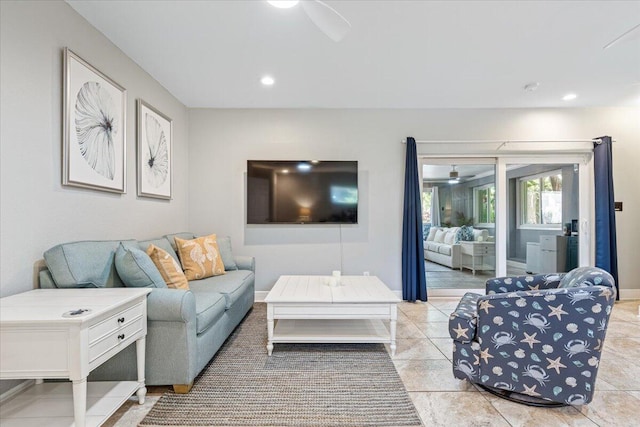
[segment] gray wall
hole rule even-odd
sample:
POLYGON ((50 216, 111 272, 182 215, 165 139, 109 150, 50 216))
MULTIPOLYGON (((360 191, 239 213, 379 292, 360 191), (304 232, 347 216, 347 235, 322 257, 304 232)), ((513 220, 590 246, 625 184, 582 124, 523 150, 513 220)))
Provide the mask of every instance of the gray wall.
POLYGON ((32 289, 34 263, 41 258, 43 251, 60 242, 87 239, 145 238, 187 229, 188 113, 184 106, 64 2, 19 2, 1 1, 0 5, 1 25, 0 41, 1 115, 1 259, 0 297, 32 289), (126 141, 127 166, 126 170, 127 192, 121 195, 61 186, 62 50, 66 45, 87 61, 127 89, 126 141), (136 198, 136 115, 135 101, 138 97, 143 99, 173 119, 174 199, 170 201, 136 198))
MULTIPOLYGON (((430 140, 487 139, 566 139, 589 138, 607 134, 614 136, 614 178, 616 186, 616 199, 624 201, 625 211, 617 213, 620 275, 622 289, 640 289, 640 283, 633 278, 640 276, 640 267, 632 253, 640 236, 640 228, 633 226, 640 207, 640 194, 631 177, 640 161, 640 109, 570 109, 384 110, 316 110, 190 109, 190 198, 189 223, 194 232, 212 232, 231 235, 234 252, 256 256, 257 268, 256 284, 259 291, 268 291, 280 274, 325 274, 341 266, 341 249, 344 274, 360 274, 365 270, 377 275, 394 289, 401 289, 401 246, 403 183, 405 146, 399 142, 407 136, 430 140), (301 158, 359 160, 359 225, 342 227, 342 249, 340 244, 340 231, 337 226, 245 226, 245 179, 247 159, 297 159, 301 158), (207 179, 202 179, 202 169, 208 172, 207 179)), ((427 152, 425 145, 419 145, 419 154, 427 152)))

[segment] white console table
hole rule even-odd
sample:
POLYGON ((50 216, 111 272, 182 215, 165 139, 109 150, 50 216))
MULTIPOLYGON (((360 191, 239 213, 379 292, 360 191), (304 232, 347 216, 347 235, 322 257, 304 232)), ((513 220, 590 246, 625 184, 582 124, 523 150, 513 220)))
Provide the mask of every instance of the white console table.
POLYGON ((495 270, 495 266, 485 263, 485 257, 495 257, 495 244, 494 242, 460 241, 461 249, 461 258, 462 256, 460 271, 464 268, 472 270, 474 276, 476 271, 489 270, 495 270))
POLYGON ((137 394, 140 403, 144 403, 146 393, 144 373, 145 369, 145 338, 147 330, 146 296, 151 290, 147 288, 112 288, 108 289, 39 289, 0 299, 0 379, 36 379, 37 386, 24 392, 25 398, 31 396, 34 406, 31 410, 22 403, 12 413, 11 400, 2 407, 2 425, 20 425, 20 417, 28 418, 29 414, 39 412, 37 406, 41 396, 48 391, 64 395, 60 390, 69 383, 41 383, 42 378, 70 379, 72 384, 73 414, 69 424, 78 427, 89 425, 99 426, 123 403, 133 394, 137 394), (87 408, 87 377, 89 373, 133 342, 136 342, 138 381, 132 381, 91 383, 88 390, 92 398, 98 397, 101 407, 99 413, 93 414, 87 408), (110 402, 109 408, 105 410, 104 402, 110 402), (81 309, 85 311, 72 313, 81 309))

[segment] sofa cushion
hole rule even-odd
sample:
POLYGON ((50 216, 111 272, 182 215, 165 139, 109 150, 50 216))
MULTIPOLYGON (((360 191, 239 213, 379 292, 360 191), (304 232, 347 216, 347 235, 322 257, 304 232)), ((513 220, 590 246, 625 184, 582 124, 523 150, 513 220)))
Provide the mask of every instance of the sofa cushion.
POLYGON ((190 240, 187 240, 175 237, 176 244, 181 264, 185 274, 188 280, 202 279, 213 276, 225 274, 224 264, 220 255, 216 235, 211 235, 205 236, 190 240))
POLYGON ((226 309, 228 309, 239 299, 243 296, 245 292, 252 282, 253 272, 245 270, 228 271, 227 274, 189 282, 190 288, 196 292, 200 290, 212 290, 220 293, 224 295, 226 302, 226 309))
POLYGON ((452 251, 452 246, 450 245, 445 244, 441 244, 438 248, 437 252, 441 254, 450 256, 452 251))
POLYGON ((166 251, 152 244, 149 247, 146 252, 149 256, 159 271, 162 277, 169 288, 182 289, 189 289, 189 284, 178 262, 166 251))
MULTIPOLYGON (((116 273, 114 260, 115 253, 121 241, 113 241, 83 241, 66 243, 55 246, 43 253, 44 260, 58 288, 99 287, 122 287, 123 283, 116 273)), ((122 242, 127 246, 132 246, 136 242, 132 240, 122 242)))
POLYGON ((473 241, 474 239, 474 232, 473 234, 474 229, 473 226, 469 226, 463 225, 463 226, 459 228, 458 232, 456 234, 456 243, 457 243, 461 241, 473 241))
POLYGON ((440 245, 441 244, 431 241, 430 241, 426 243, 426 246, 427 250, 434 252, 438 252, 438 248, 440 245))
POLYGON ((435 227, 431 227, 427 236, 426 241, 428 241, 430 242, 434 240, 436 233, 439 229, 440 228, 435 227))
POLYGON ((433 241, 437 243, 443 243, 446 232, 444 230, 440 229, 441 230, 437 230, 433 241))
POLYGON ((223 295, 211 289, 201 288, 193 288, 192 286, 191 291, 195 295, 196 317, 196 333, 199 334, 205 331, 219 319, 225 311, 226 305, 226 300, 223 295))
POLYGON ((148 240, 138 241, 138 245, 143 251, 147 252, 148 248, 153 245, 163 250, 169 254, 179 263, 179 259, 177 254, 170 243, 168 239, 163 237, 163 238, 154 239, 148 240))
POLYGON ((139 287, 168 288, 160 273, 155 265, 148 255, 137 247, 133 247, 125 248, 121 243, 117 249, 115 255, 115 264, 117 272, 121 279, 127 287, 139 287))
POLYGON ((217 239, 218 246, 224 267, 225 271, 237 270, 238 268, 232 253, 232 249, 231 244, 230 237, 226 236, 219 237, 217 239))
POLYGON ((170 244, 173 250, 177 253, 177 247, 175 241, 175 237, 177 237, 186 240, 190 240, 195 238, 197 236, 193 233, 189 232, 181 232, 177 233, 174 233, 163 236, 170 244))

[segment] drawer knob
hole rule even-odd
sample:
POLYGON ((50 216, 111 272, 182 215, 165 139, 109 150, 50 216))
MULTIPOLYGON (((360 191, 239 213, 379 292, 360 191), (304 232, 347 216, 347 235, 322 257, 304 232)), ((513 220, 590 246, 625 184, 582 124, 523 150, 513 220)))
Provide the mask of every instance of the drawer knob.
POLYGON ((125 334, 120 334, 119 336, 118 334, 118 339, 120 340, 124 340, 125 336, 125 334))
POLYGON ((125 322, 125 318, 123 317, 121 317, 117 319, 118 324, 119 323, 123 323, 125 322))

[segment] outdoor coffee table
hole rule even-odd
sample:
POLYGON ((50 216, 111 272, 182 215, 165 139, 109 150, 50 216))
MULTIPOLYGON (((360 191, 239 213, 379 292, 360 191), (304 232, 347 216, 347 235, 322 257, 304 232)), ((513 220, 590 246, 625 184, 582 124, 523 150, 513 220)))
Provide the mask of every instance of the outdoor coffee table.
POLYGON ((397 304, 401 301, 381 280, 374 276, 342 276, 339 286, 330 286, 330 276, 281 276, 265 299, 267 306, 268 338, 267 351, 271 356, 275 343, 388 343, 393 356, 396 350, 396 338, 397 304))

